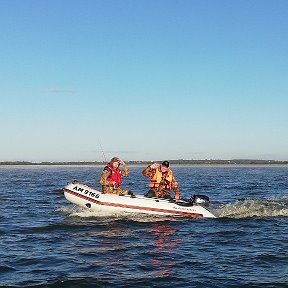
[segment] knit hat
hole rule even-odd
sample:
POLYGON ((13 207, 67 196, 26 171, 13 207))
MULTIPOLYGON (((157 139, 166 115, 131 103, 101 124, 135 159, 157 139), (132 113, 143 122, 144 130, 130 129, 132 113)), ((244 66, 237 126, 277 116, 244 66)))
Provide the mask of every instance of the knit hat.
POLYGON ((110 161, 111 164, 115 162, 121 163, 120 162, 119 158, 115 157, 113 157, 110 161))

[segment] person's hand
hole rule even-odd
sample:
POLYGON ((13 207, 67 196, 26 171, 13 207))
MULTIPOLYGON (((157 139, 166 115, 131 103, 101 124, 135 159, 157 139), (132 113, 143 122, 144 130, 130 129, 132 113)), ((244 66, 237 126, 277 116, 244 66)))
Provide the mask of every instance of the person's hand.
POLYGON ((155 163, 151 165, 150 164, 150 168, 154 169, 158 169, 160 166, 160 164, 159 163, 155 163))
POLYGON ((180 201, 180 195, 179 194, 175 194, 174 196, 174 200, 178 201, 179 199, 180 201))

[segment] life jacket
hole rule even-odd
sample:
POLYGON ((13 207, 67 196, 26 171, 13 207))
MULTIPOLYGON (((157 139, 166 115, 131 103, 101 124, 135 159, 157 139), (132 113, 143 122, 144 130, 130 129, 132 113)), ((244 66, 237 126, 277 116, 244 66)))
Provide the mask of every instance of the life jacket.
POLYGON ((114 181, 116 183, 115 186, 118 187, 122 184, 122 174, 120 169, 119 168, 115 169, 108 163, 107 163, 104 169, 104 170, 108 170, 110 171, 110 175, 107 179, 110 183, 111 181, 111 186, 113 186, 112 182, 114 181))
POLYGON ((163 173, 158 169, 157 169, 152 179, 151 180, 149 187, 152 188, 159 187, 160 183, 165 185, 166 190, 167 189, 171 189, 172 180, 173 178, 173 174, 172 170, 169 169, 167 172, 163 173), (163 175, 164 177, 163 181, 162 182, 163 175))

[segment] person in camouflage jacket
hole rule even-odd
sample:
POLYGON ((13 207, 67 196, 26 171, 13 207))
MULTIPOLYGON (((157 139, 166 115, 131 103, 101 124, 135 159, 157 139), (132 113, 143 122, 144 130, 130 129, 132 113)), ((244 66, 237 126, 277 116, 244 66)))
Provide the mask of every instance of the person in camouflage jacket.
POLYGON ((174 192, 174 199, 179 200, 181 195, 180 194, 179 186, 173 174, 172 170, 168 168, 169 166, 169 161, 165 161, 160 165, 159 163, 155 163, 149 166, 143 170, 142 174, 147 177, 151 179, 150 185, 149 186, 150 190, 148 192, 145 196, 147 197, 170 198, 170 193, 172 189, 174 192))
POLYGON ((129 173, 129 169, 127 165, 120 158, 114 157, 113 157, 110 162, 107 163, 102 172, 102 174, 99 182, 102 187, 102 192, 105 193, 111 194, 124 195, 129 194, 129 191, 121 188, 122 181, 122 177, 126 177, 129 173), (119 167, 121 163, 123 167, 123 171, 119 167))

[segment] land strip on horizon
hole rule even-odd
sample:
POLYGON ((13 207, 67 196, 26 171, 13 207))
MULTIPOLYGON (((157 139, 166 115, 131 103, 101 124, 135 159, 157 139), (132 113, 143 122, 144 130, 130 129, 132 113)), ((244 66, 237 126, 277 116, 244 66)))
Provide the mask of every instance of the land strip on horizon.
MULTIPOLYGON (((268 160, 246 159, 242 159, 220 160, 209 159, 201 160, 186 160, 182 159, 176 160, 167 160, 173 165, 228 165, 273 165, 277 164, 284 165, 288 164, 288 160, 281 161, 279 160, 268 160)), ((0 161, 0 165, 41 165, 102 165, 106 164, 106 161, 67 161, 51 162, 43 161, 45 162, 15 161, 0 161)), ((124 161, 128 165, 147 165, 156 162, 161 163, 163 160, 139 161, 124 161)))

